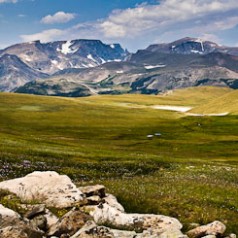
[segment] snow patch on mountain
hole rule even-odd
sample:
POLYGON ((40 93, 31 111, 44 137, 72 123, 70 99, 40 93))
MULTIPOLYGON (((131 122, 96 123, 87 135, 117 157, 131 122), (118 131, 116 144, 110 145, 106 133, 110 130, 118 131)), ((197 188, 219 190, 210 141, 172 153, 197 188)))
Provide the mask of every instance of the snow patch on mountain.
POLYGON ((203 40, 201 39, 197 39, 194 41, 201 44, 201 45, 202 52, 206 51, 204 49, 203 40))
POLYGON ((71 47, 73 43, 71 41, 67 41, 64 45, 63 43, 60 51, 60 49, 57 50, 66 55, 68 54, 72 54, 74 53, 79 49, 73 49, 75 50, 71 49, 71 47))
POLYGON ((101 64, 103 64, 107 62, 102 58, 100 56, 101 64))
POLYGON ((98 63, 98 61, 94 58, 93 57, 90 53, 89 55, 88 53, 87 58, 95 62, 96 63, 98 63))
POLYGON ((168 105, 156 105, 151 107, 154 109, 163 110, 175 111, 180 112, 187 112, 193 108, 191 107, 178 106, 168 105))
POLYGON ((166 67, 166 65, 145 65, 144 68, 147 69, 161 68, 166 67))

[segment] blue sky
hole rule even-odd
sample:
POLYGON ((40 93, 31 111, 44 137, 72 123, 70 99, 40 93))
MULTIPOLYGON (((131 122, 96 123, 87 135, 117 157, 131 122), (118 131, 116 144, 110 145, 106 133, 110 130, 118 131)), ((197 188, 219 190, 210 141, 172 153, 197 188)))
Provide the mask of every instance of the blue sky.
POLYGON ((99 39, 106 43, 114 43, 118 42, 131 51, 146 47, 150 44, 165 42, 169 42, 186 36, 197 37, 207 40, 211 40, 224 45, 238 45, 238 0, 149 0, 109 0, 0 0, 0 49, 12 44, 27 41, 40 40, 44 42, 59 40, 68 40, 85 38, 90 39, 99 39))

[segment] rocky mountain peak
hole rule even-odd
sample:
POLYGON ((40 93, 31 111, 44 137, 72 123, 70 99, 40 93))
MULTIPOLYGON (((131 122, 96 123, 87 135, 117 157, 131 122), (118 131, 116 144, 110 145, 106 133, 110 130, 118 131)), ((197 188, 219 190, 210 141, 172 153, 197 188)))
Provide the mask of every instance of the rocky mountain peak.
POLYGON ((6 54, 10 54, 15 55, 21 59, 25 63, 32 68, 48 74, 52 74, 60 70, 63 70, 69 68, 87 68, 94 67, 106 62, 113 61, 120 61, 124 60, 128 56, 128 52, 121 47, 120 44, 110 44, 112 45, 105 44, 99 40, 76 39, 78 40, 66 41, 58 41, 46 43, 42 43, 38 41, 31 42, 13 45, 1 51, 0 52, 0 56, 6 54))
POLYGON ((153 52, 167 53, 186 54, 207 54, 217 50, 219 47, 216 43, 208 41, 198 38, 184 37, 186 38, 183 38, 167 44, 158 44, 150 45, 146 50, 153 52))

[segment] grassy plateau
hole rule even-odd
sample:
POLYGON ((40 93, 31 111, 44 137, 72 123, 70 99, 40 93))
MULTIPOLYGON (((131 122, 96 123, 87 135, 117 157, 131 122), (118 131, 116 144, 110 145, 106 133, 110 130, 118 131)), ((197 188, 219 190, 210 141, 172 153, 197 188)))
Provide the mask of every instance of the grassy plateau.
POLYGON ((222 88, 203 87, 179 90, 160 96, 140 95, 96 96, 80 98, 66 98, 0 93, 0 180, 22 176, 36 170, 54 170, 60 173, 69 175, 78 185, 101 183, 107 187, 107 191, 114 194, 124 206, 128 212, 157 213, 176 217, 185 225, 184 230, 192 222, 203 224, 216 220, 220 220, 226 224, 229 232, 238 233, 238 96, 237 91, 222 88), (229 112, 228 116, 191 116, 181 112, 153 109, 157 105, 190 106, 195 113, 216 113, 229 112), (154 135, 150 139, 147 135, 154 135))

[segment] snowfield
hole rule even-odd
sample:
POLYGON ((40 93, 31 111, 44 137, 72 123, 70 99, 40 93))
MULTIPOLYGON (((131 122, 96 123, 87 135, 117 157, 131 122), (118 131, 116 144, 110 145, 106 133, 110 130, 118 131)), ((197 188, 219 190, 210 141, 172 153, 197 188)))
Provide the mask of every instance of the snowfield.
POLYGON ((173 111, 182 112, 187 112, 193 108, 191 107, 178 106, 164 105, 156 105, 151 107, 154 109, 165 110, 173 111))
POLYGON ((195 116, 199 117, 206 116, 226 116, 230 113, 229 112, 226 112, 222 113, 218 113, 204 114, 189 113, 186 114, 189 116, 195 116))

